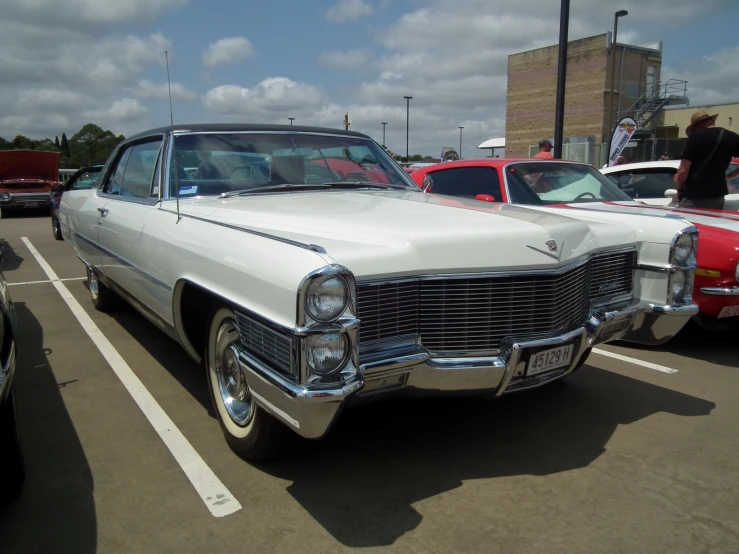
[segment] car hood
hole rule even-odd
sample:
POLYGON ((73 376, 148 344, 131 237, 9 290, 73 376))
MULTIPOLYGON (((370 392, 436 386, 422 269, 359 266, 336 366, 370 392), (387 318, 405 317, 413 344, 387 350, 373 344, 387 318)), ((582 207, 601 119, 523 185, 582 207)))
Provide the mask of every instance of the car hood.
POLYGON ((431 273, 456 273, 501 270, 543 269, 560 266, 595 250, 622 248, 635 245, 633 232, 625 227, 605 223, 587 222, 553 213, 546 213, 519 206, 500 204, 485 204, 472 200, 444 197, 418 192, 390 192, 320 191, 311 192, 268 194, 222 199, 200 199, 179 202, 181 213, 287 239, 320 246, 326 250, 326 261, 344 264, 360 279, 431 273), (556 241, 557 252, 550 251, 547 241, 556 241))
POLYGON ((39 180, 57 182, 59 177, 59 154, 54 152, 11 150, 0 152, 0 182, 7 181, 30 180, 39 180))

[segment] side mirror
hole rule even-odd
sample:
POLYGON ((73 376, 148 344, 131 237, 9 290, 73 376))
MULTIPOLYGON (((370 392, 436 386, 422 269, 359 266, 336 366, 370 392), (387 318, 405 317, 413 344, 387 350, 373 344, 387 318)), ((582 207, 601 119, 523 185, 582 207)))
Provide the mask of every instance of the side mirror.
POLYGON ((496 201, 494 197, 490 195, 486 194, 479 194, 474 197, 475 200, 481 201, 494 202, 496 201))
POLYGON ((53 189, 51 189, 53 193, 63 193, 65 190, 65 186, 61 184, 60 185, 56 185, 51 188, 53 189))
POLYGON ((664 197, 668 198, 672 198, 677 197, 678 193, 679 192, 675 189, 668 189, 664 191, 664 197))

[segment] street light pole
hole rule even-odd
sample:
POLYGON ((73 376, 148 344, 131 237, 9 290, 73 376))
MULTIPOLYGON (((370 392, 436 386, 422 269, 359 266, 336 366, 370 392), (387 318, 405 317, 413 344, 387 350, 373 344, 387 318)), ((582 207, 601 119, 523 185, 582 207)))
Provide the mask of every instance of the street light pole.
POLYGON ((385 140, 385 134, 387 122, 382 122, 383 130, 383 138, 382 145, 384 149, 386 147, 385 140))
POLYGON ((295 119, 296 118, 292 117, 287 118, 290 120, 290 124, 292 127, 293 123, 293 119, 294 121, 295 119))
MULTIPOLYGON (((609 157, 612 144, 613 107, 615 72, 616 46, 618 25, 619 18, 628 15, 628 11, 624 10, 615 12, 614 19, 614 28, 610 54, 610 67, 611 77, 610 82, 609 101, 608 124, 607 132, 608 141, 607 139, 608 148, 607 153, 609 157)), ((619 91, 619 109, 621 104, 620 89, 619 91)))
POLYGON ((404 96, 404 97, 407 101, 407 126, 406 149, 406 162, 410 162, 409 155, 409 101, 414 97, 410 96, 404 96))
POLYGON ((460 131, 459 148, 459 158, 461 161, 462 157, 462 131, 464 128, 463 126, 459 126, 460 131))
POLYGON ((561 0, 560 26, 558 60, 558 70, 555 111, 554 148, 553 158, 561 159, 562 151, 565 99, 568 38, 569 14, 570 0, 561 0))

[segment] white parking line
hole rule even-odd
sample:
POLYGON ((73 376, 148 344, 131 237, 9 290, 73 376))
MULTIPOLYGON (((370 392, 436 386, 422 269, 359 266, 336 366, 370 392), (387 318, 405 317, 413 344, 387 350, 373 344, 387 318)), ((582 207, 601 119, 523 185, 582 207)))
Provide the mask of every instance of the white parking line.
MULTIPOLYGON (((28 285, 33 284, 51 283, 51 280, 41 280, 39 281, 18 282, 12 283, 7 283, 8 286, 28 285)), ((78 277, 76 278, 70 278, 56 279, 59 281, 65 281, 86 280, 88 277, 78 277)))
POLYGON ((111 343, 104 335, 58 277, 54 271, 26 237, 21 237, 24 243, 46 274, 90 338, 111 367, 170 451, 214 517, 223 517, 240 510, 242 506, 213 472, 152 396, 111 343))
POLYGON ((633 364, 638 365, 669 374, 673 374, 678 372, 678 370, 657 364, 622 355, 601 349, 593 348, 592 352, 598 354, 633 364))

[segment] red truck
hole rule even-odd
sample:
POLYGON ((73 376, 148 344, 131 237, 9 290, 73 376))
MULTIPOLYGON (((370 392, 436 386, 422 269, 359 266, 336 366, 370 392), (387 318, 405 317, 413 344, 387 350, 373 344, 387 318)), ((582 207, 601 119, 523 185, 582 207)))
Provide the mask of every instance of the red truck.
POLYGON ((54 152, 27 150, 9 150, 0 152, 0 209, 4 210, 23 209, 50 209, 50 193, 53 186, 59 184, 59 153, 54 152))

